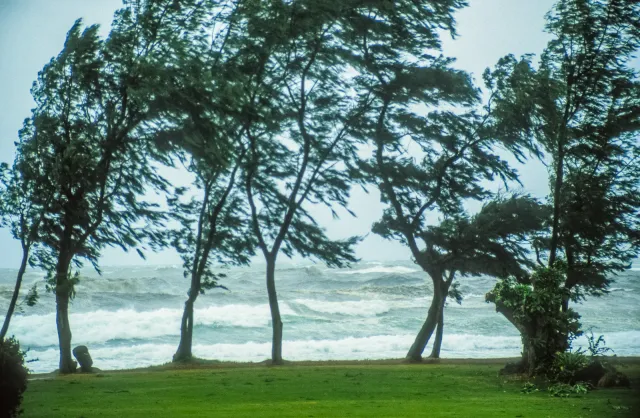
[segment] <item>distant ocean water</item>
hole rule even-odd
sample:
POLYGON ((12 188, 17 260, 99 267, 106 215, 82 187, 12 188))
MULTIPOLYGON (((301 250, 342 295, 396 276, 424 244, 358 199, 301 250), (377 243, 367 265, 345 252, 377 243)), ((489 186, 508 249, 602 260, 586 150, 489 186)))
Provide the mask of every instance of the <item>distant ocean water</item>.
MULTIPOLYGON (((331 269, 311 264, 281 264, 277 271, 277 284, 284 325, 283 357, 289 360, 382 359, 403 357, 425 318, 430 300, 431 286, 426 274, 410 262, 363 262, 350 269, 331 269)), ((96 367, 103 369, 134 368, 160 364, 170 361, 179 341, 179 325, 188 284, 180 266, 140 266, 136 267, 105 267, 101 276, 90 270, 83 270, 76 297, 71 306, 73 345, 88 345, 96 367)), ((264 280, 264 266, 257 264, 251 267, 229 269, 223 283, 231 290, 215 290, 199 297, 196 303, 193 355, 210 359, 258 362, 269 358, 271 336, 270 317, 264 280)), ((484 301, 484 294, 493 287, 495 280, 487 277, 462 278, 461 289, 464 298, 462 306, 450 301, 445 311, 445 330, 441 357, 456 358, 516 357, 520 352, 520 339, 514 327, 484 301)), ((585 329, 593 327, 595 335, 604 334, 608 346, 621 356, 640 356, 640 264, 617 276, 609 295, 599 298, 591 298, 577 307, 585 329)), ((29 348, 28 358, 39 360, 28 365, 35 372, 48 372, 57 368, 58 359, 54 296, 45 292, 42 273, 30 271, 25 278, 24 291, 37 282, 41 297, 36 307, 27 307, 13 318, 9 333, 16 336, 24 348, 29 348)), ((0 315, 4 315, 10 299, 16 270, 0 269, 0 315)), ((586 340, 582 337, 573 345, 586 347, 586 340)))

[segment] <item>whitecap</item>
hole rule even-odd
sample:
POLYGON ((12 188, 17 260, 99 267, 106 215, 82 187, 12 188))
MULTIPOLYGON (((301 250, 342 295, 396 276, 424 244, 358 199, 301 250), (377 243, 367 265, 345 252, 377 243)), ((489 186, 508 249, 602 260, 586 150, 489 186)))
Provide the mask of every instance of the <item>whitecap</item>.
MULTIPOLYGON (((102 343, 113 340, 137 340, 168 336, 178 336, 180 331, 180 321, 183 313, 182 309, 161 308, 156 310, 139 312, 132 309, 123 309, 115 311, 100 310, 82 313, 72 313, 69 320, 75 337, 74 342, 85 344, 102 343)), ((270 313, 268 304, 256 305, 231 304, 227 305, 195 308, 195 325, 213 326, 254 327, 268 327, 270 320, 270 313)), ((39 315, 16 316, 12 322, 12 331, 24 346, 39 347, 53 346, 57 344, 57 334, 55 326, 55 313, 39 315)), ((286 304, 280 303, 280 309, 282 316, 296 316, 295 312, 286 304)))
MULTIPOLYGON (((330 340, 284 340, 283 345, 283 354, 286 359, 295 361, 314 360, 367 360, 401 358, 405 356, 415 337, 414 333, 399 335, 378 335, 358 338, 352 337, 330 340)), ((444 334, 441 353, 442 358, 495 358, 516 357, 520 355, 521 347, 520 337, 471 334, 444 334)), ((168 362, 176 349, 176 345, 166 344, 140 344, 127 346, 90 348, 95 366, 104 370, 134 368, 162 364, 168 362)), ((201 358, 215 359, 223 361, 258 362, 269 358, 271 351, 271 343, 250 341, 245 343, 229 344, 196 344, 193 348, 194 355, 201 358)), ((640 354, 640 331, 630 331, 605 333, 607 344, 616 348, 616 354, 623 356, 636 356, 640 354)), ((38 362, 30 363, 29 367, 35 372, 47 372, 57 368, 58 354, 56 349, 50 348, 45 350, 34 350, 28 353, 28 358, 39 358, 38 362)), ((574 343, 575 348, 585 341, 583 337, 574 343)), ((425 355, 431 351, 431 344, 425 349, 425 355)))
MULTIPOLYGON (((333 340, 296 340, 283 342, 283 354, 286 359, 294 361, 317 360, 368 360, 398 358, 404 357, 415 336, 411 334, 401 335, 379 335, 359 338, 351 337, 333 340)), ((105 370, 134 368, 162 364, 170 361, 177 346, 169 344, 142 344, 129 346, 91 348, 91 353, 95 366, 105 370)), ((442 352, 443 357, 458 358, 470 358, 513 357, 518 355, 520 350, 520 339, 516 337, 503 337, 472 335, 445 335, 443 339, 442 352)), ((271 351, 271 344, 267 342, 250 342, 238 344, 196 344, 193 348, 194 356, 225 361, 250 362, 259 362, 269 358, 271 351)), ((30 356, 40 360, 30 366, 35 372, 46 372, 55 369, 58 359, 57 349, 30 352, 30 356)), ((430 353, 430 347, 426 347, 425 354, 430 353)))

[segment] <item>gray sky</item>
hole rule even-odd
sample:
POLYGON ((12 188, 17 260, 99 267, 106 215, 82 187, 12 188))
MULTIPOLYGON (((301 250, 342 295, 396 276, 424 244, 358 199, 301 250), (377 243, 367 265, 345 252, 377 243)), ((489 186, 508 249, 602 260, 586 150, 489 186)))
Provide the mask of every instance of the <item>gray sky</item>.
MULTIPOLYGON (((0 116, 0 161, 11 163, 18 131, 33 105, 29 90, 40 68, 61 50, 68 30, 77 18, 82 17, 86 24, 100 23, 106 36, 113 13, 121 4, 121 0, 0 0, 0 116)), ((470 0, 470 7, 457 14, 459 36, 456 40, 444 39, 444 54, 458 59, 457 67, 472 73, 478 83, 485 68, 494 65, 499 58, 507 54, 540 53, 549 38, 543 32, 544 16, 554 2, 550 0, 470 0)), ((367 234, 372 223, 378 219, 382 210, 378 194, 373 191, 368 195, 357 188, 353 194, 351 206, 358 216, 357 220, 345 214, 340 220, 333 220, 327 210, 320 208, 314 211, 319 222, 327 227, 330 235, 336 238, 367 234)), ((409 259, 409 252, 398 243, 385 241, 371 233, 358 248, 357 255, 366 260, 392 260, 409 259)), ((531 162, 519 169, 526 190, 537 196, 543 196, 548 190, 546 172, 540 163, 531 162)), ((0 267, 17 268, 20 260, 20 247, 18 241, 13 241, 8 232, 0 229, 0 267)), ((101 261, 102 265, 140 264, 141 260, 133 253, 127 254, 115 249, 105 251, 101 261)), ((159 254, 149 254, 147 262, 155 264, 176 264, 180 262, 176 253, 168 250, 159 254)), ((176 173, 174 181, 182 183, 186 177, 176 173)))

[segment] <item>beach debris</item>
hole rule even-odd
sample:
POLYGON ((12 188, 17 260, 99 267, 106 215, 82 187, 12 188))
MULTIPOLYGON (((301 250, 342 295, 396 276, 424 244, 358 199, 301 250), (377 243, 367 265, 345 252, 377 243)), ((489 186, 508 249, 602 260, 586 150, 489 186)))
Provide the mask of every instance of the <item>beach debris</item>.
POLYGON ((92 368, 93 362, 87 347, 83 345, 79 345, 73 349, 73 354, 76 359, 80 365, 82 373, 83 372, 91 373, 93 370, 92 368))

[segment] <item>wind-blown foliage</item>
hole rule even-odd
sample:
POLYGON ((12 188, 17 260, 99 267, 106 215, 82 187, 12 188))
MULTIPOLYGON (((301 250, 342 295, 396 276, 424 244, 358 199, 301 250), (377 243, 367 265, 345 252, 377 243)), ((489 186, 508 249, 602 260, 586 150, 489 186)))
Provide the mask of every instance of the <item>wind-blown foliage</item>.
POLYGON ((341 28, 338 23, 344 12, 344 5, 337 1, 295 1, 288 3, 270 1, 244 4, 236 13, 234 30, 229 39, 232 50, 237 51, 235 84, 242 86, 237 115, 248 147, 243 179, 251 214, 252 229, 267 265, 267 286, 273 326, 272 362, 282 363, 282 325, 275 283, 275 263, 280 250, 289 257, 295 253, 320 260, 331 266, 344 266, 355 260, 352 248, 358 238, 339 241, 329 239, 307 210, 309 204, 335 205, 346 207, 351 182, 346 168, 356 156, 356 144, 347 138, 348 130, 360 113, 361 102, 346 86, 344 75, 347 68, 339 41, 341 28))
POLYGON ((361 9, 354 19, 353 32, 349 41, 355 57, 354 65, 359 73, 355 83, 361 95, 371 97, 372 104, 357 132, 358 137, 371 140, 374 149, 371 157, 363 162, 360 167, 364 176, 379 187, 385 208, 382 219, 374 225, 373 231, 386 238, 396 239, 408 246, 415 261, 433 280, 434 295, 428 318, 406 357, 418 361, 436 325, 455 272, 439 262, 435 246, 436 230, 430 229, 426 216, 439 213, 448 220, 438 230, 440 234, 453 232, 452 228, 463 225, 454 220, 463 218, 463 204, 467 199, 482 200, 491 196, 481 185, 482 180, 516 181, 516 174, 494 150, 497 145, 522 158, 529 144, 517 137, 505 136, 496 141, 498 127, 492 115, 492 100, 481 113, 473 108, 478 102, 478 93, 467 74, 451 67, 453 60, 440 55, 439 28, 455 34, 453 12, 465 3, 451 1, 438 8, 431 3, 399 2, 398 7, 389 8, 382 2, 361 9))
POLYGON ((188 41, 179 29, 200 17, 197 6, 188 7, 186 2, 179 7, 173 1, 128 2, 116 15, 111 33, 105 41, 99 38, 97 25, 83 28, 80 20, 75 23, 69 32, 62 52, 41 70, 32 92, 36 105, 33 111, 29 141, 33 142, 42 170, 49 175, 55 198, 43 218, 39 238, 38 263, 49 272, 50 283, 56 294, 57 322, 60 351, 60 372, 67 373, 74 371, 75 365, 71 358, 71 334, 68 318, 69 299, 73 296, 78 275, 71 272, 71 264, 87 260, 96 267, 100 251, 106 246, 117 246, 126 250, 148 240, 152 247, 163 237, 154 227, 160 225, 164 215, 157 210, 158 206, 142 199, 149 189, 165 189, 165 182, 157 173, 152 161, 155 152, 149 141, 154 122, 162 113, 163 93, 171 88, 178 71, 171 66, 171 58, 177 44, 188 41))
MULTIPOLYGON (((0 165, 0 227, 8 227, 14 239, 21 241, 22 257, 16 278, 16 283, 0 333, 0 341, 6 337, 11 319, 18 304, 18 300, 24 274, 28 266, 32 261, 31 257, 33 246, 37 244, 40 227, 45 214, 54 198, 53 192, 50 186, 48 174, 40 168, 37 156, 31 148, 34 144, 28 140, 28 136, 30 120, 26 119, 20 140, 17 144, 17 151, 14 163, 10 169, 7 165, 0 165)), ((28 306, 33 306, 38 298, 37 288, 35 284, 26 295, 25 301, 28 306)))
POLYGON ((192 189, 179 188, 169 200, 169 207, 173 218, 179 221, 179 227, 171 232, 171 242, 183 260, 184 274, 191 282, 181 326, 181 340, 173 361, 189 360, 192 356, 192 345, 194 322, 194 304, 199 294, 215 288, 225 288, 217 282, 226 275, 212 271, 213 260, 220 265, 246 265, 254 253, 255 243, 249 230, 246 204, 238 187, 239 170, 246 152, 237 132, 219 123, 218 126, 200 120, 198 124, 184 127, 181 135, 174 135, 175 146, 180 147, 177 155, 189 172, 195 176, 192 189), (193 189, 198 191, 199 197, 184 198, 193 193, 193 189), (226 144, 226 150, 222 151, 221 144, 226 144))
POLYGON ((422 256, 423 263, 432 271, 442 275, 443 279, 440 283, 440 289, 433 292, 440 297, 439 314, 431 314, 431 321, 426 321, 429 327, 437 320, 436 338, 434 342, 431 357, 439 358, 443 334, 444 322, 444 309, 447 296, 461 303, 461 296, 457 290, 455 278, 485 276, 505 278, 512 276, 525 277, 534 264, 530 257, 530 246, 535 235, 542 227, 549 210, 531 197, 514 195, 510 197, 501 196, 486 203, 478 213, 472 216, 460 213, 451 218, 446 219, 436 226, 428 226, 422 233, 422 239, 428 245, 422 256))
MULTIPOLYGON (((493 73, 496 86, 496 113, 516 134, 535 140, 550 162, 549 172, 553 213, 548 222, 551 232, 536 242, 540 263, 545 260, 549 268, 554 268, 556 260, 561 260, 567 268, 556 292, 563 294, 562 311, 568 312, 569 300, 580 301, 587 295, 600 295, 607 291, 615 273, 624 270, 640 252, 640 168, 638 133, 640 126, 640 88, 638 73, 628 64, 640 45, 640 3, 614 0, 602 1, 560 0, 548 15, 546 29, 552 36, 536 68, 530 55, 517 59, 510 55, 502 59, 493 73)), ((497 306, 499 310, 505 312, 505 307, 497 306)))

